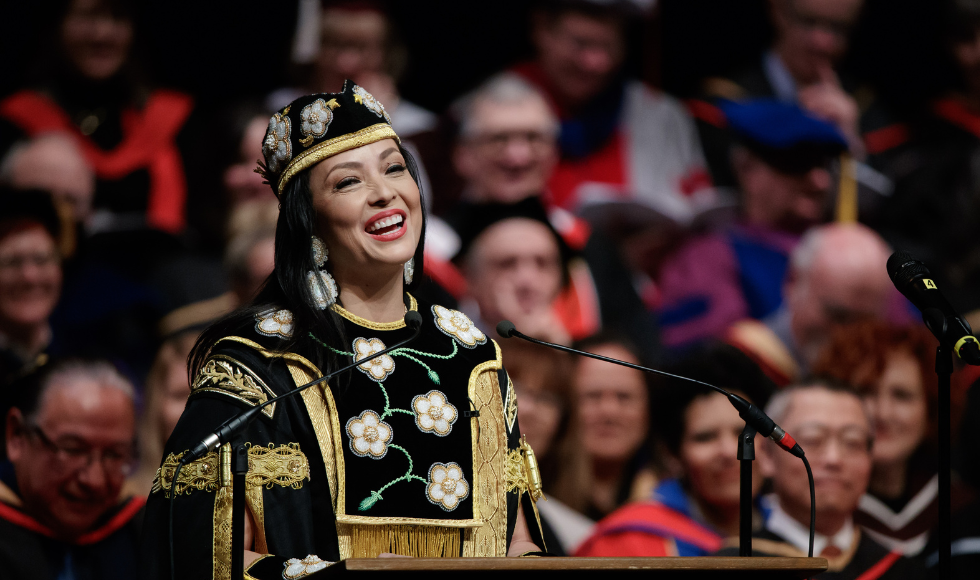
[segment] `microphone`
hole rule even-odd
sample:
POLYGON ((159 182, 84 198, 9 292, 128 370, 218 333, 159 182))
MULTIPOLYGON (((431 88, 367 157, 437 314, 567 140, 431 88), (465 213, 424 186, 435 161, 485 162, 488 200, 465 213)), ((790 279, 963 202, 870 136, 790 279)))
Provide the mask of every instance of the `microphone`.
POLYGON ((690 378, 600 355, 533 338, 518 331, 513 323, 504 319, 497 325, 496 330, 499 336, 506 338, 517 337, 527 341, 571 353, 596 359, 646 372, 683 380, 708 387, 726 396, 738 412, 740 417, 760 434, 773 440, 778 446, 797 457, 804 458, 804 451, 796 442, 794 438, 781 428, 759 408, 745 399, 717 386, 690 378))
POLYGON ((420 332, 422 323, 422 316, 416 311, 408 311, 404 318, 406 325, 413 330, 413 334, 408 338, 392 346, 325 375, 304 385, 295 388, 283 394, 274 397, 227 420, 216 430, 207 436, 185 454, 178 462, 182 465, 186 465, 211 451, 215 450, 244 430, 246 426, 254 420, 263 408, 280 400, 286 398, 327 380, 338 374, 342 373, 401 347, 414 340, 420 332))
POLYGON ((971 365, 980 365, 980 342, 973 336, 973 332, 968 322, 957 314, 938 288, 925 264, 914 259, 911 254, 905 251, 897 251, 888 258, 886 265, 888 274, 897 289, 922 312, 923 320, 926 326, 944 346, 951 347, 960 359, 971 365))

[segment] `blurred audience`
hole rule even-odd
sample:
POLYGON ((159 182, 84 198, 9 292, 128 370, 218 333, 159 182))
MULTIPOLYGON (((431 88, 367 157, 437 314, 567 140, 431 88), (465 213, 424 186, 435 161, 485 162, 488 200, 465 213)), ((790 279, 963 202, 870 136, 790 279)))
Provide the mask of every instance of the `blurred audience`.
POLYGON ((783 286, 791 253, 804 231, 828 217, 829 196, 834 182, 830 169, 831 162, 847 145, 833 125, 812 117, 794 105, 767 99, 723 105, 729 128, 737 140, 731 151, 731 163, 737 178, 741 198, 738 218, 683 243, 662 265, 658 279, 661 303, 659 315, 665 346, 682 348, 704 338, 721 336, 730 325, 745 317, 761 320, 779 308, 783 300, 783 286))
POLYGON ((0 547, 0 563, 6 576, 43 579, 86 578, 125 579, 136 578, 136 556, 140 517, 145 500, 141 497, 125 498, 119 492, 132 465, 135 432, 134 389, 108 362, 67 360, 47 365, 18 383, 18 400, 6 416, 6 448, 9 461, 0 464, 0 527, 4 539, 0 547))
POLYGON ((862 497, 854 520, 873 538, 884 546, 910 556, 922 554, 938 523, 937 425, 938 385, 934 370, 937 341, 924 326, 901 326, 881 321, 868 321, 838 328, 813 369, 815 374, 830 376, 854 386, 862 397, 872 422, 874 445, 872 452, 872 470, 867 493, 862 497))
MULTIPOLYGON (((801 447, 805 449, 813 472, 816 500, 815 536, 813 554, 828 559, 828 570, 814 578, 857 578, 871 570, 875 577, 884 580, 924 577, 925 571, 920 564, 884 547, 863 532, 853 521, 860 499, 867 489, 872 468, 873 429, 859 396, 850 388, 829 380, 819 379, 790 386, 773 396, 766 408, 767 414, 788 432, 793 433, 801 447)), ((771 511, 764 530, 753 535, 753 555, 799 557, 807 555, 810 523, 810 497, 807 473, 800 459, 768 443, 768 450, 759 457, 763 469, 771 479, 774 493, 767 497, 771 511)), ((720 555, 733 555, 737 551, 730 547, 720 555)))
POLYGON ((549 490, 547 500, 538 503, 545 542, 549 552, 557 555, 570 555, 593 528, 594 522, 561 502, 550 491, 562 473, 586 473, 587 467, 584 456, 575 450, 580 444, 577 426, 573 423, 577 413, 571 385, 572 371, 571 355, 538 345, 505 341, 501 345, 509 377, 513 382, 518 403, 521 431, 535 453, 541 473, 544 488, 549 490))
POLYGON ((215 295, 215 288, 189 281, 184 292, 172 292, 178 305, 161 319, 158 327, 162 342, 146 378, 143 407, 138 429, 139 459, 138 468, 126 482, 126 491, 141 497, 149 496, 157 470, 163 459, 163 449, 183 410, 190 391, 187 361, 198 335, 210 324, 231 311, 240 303, 237 296, 231 292, 215 295))
POLYGON ((0 172, 0 181, 18 189, 36 189, 50 192, 57 203, 63 203, 75 221, 85 222, 91 215, 95 183, 95 175, 72 136, 62 132, 43 133, 32 140, 15 144, 4 159, 0 172))
MULTIPOLYGON (((579 446, 576 450, 587 465, 581 474, 568 470, 562 471, 552 490, 552 494, 577 511, 595 520, 599 520, 627 502, 648 498, 656 484, 655 457, 648 438, 651 425, 649 406, 650 393, 644 372, 582 356, 575 363, 572 380, 577 416, 572 419, 578 427, 579 446)), ((636 364, 641 360, 633 347, 620 337, 599 335, 575 345, 586 351, 636 364)))
POLYGON ((321 11, 320 48, 314 60, 312 75, 302 88, 281 89, 270 94, 266 100, 266 106, 273 111, 280 109, 298 97, 313 92, 338 92, 347 78, 362 86, 382 103, 391 118, 392 126, 400 137, 409 138, 418 133, 432 130, 438 121, 434 114, 400 96, 396 84, 404 68, 407 55, 396 34, 394 24, 385 10, 382 2, 371 0, 324 0, 321 11))
MULTIPOLYGON (((92 210, 86 225, 92 231, 117 231, 147 226, 175 234, 184 228, 187 191, 182 156, 176 142, 193 107, 193 100, 185 94, 151 88, 144 80, 143 73, 133 54, 138 35, 134 25, 134 5, 128 0, 61 0, 50 13, 51 35, 42 64, 35 69, 36 77, 33 88, 13 94, 0 102, 0 118, 20 130, 20 141, 30 141, 53 131, 70 135, 96 178, 92 210)), ((82 209, 87 185, 84 179, 72 187, 82 209)), ((12 143, 0 143, 0 155, 10 155, 12 143)), ((88 173, 79 167, 73 174, 84 176, 88 173)), ((63 165, 58 172, 67 172, 69 168, 63 165)))
POLYGON ((847 51, 851 33, 861 12, 864 0, 769 0, 771 21, 775 30, 775 37, 771 46, 757 61, 732 75, 729 79, 714 78, 706 81, 706 87, 710 95, 730 99, 740 99, 748 97, 773 97, 786 102, 794 103, 835 125, 846 138, 853 155, 862 159, 865 151, 859 126, 861 112, 857 102, 842 85, 835 70, 847 51))
POLYGON ((460 232, 466 235, 460 252, 470 300, 461 304, 474 320, 480 320, 484 326, 492 328, 501 320, 510 319, 522 332, 554 342, 569 343, 572 337, 554 309, 554 304, 567 280, 566 260, 567 248, 548 220, 543 208, 533 198, 518 204, 484 204, 467 215, 460 232))
POLYGON ((893 194, 885 203, 878 227, 894 247, 906 249, 929 266, 949 300, 964 313, 980 309, 980 245, 975 238, 975 224, 980 223, 980 202, 975 194, 980 184, 975 162, 980 152, 980 2, 973 0, 953 0, 944 36, 958 75, 958 89, 930 103, 925 120, 916 134, 915 145, 904 158, 893 194))
POLYGON ((427 234, 427 253, 438 254, 441 247, 444 260, 472 235, 473 229, 495 212, 506 212, 509 206, 515 214, 524 213, 546 219, 550 227, 560 234, 567 277, 565 288, 552 300, 564 326, 573 339, 580 339, 602 330, 612 329, 623 333, 643 349, 643 354, 655 359, 659 343, 653 317, 646 312, 632 285, 631 275, 614 244, 601 232, 592 230, 586 222, 555 206, 544 212, 540 207, 547 196, 547 184, 558 158, 558 123, 539 90, 516 75, 505 73, 493 77, 453 105, 460 129, 453 159, 458 172, 466 181, 461 201, 445 218, 455 231, 438 236, 427 234))
POLYGON ((762 322, 748 319, 738 322, 729 329, 726 340, 743 350, 758 363, 777 384, 784 385, 807 373, 815 363, 836 325, 866 318, 880 319, 903 315, 902 306, 884 267, 891 251, 876 233, 859 224, 831 224, 813 228, 806 233, 792 253, 784 288, 784 303, 762 322))
POLYGON ((571 210, 589 204, 632 202, 683 224, 699 212, 716 203, 695 127, 682 106, 671 97, 628 77, 623 69, 627 51, 627 31, 630 21, 645 16, 635 3, 579 0, 549 0, 539 2, 532 14, 531 36, 536 52, 536 59, 516 66, 513 71, 543 90, 560 121, 559 147, 562 160, 548 183, 551 202, 571 210))
POLYGON ((231 290, 237 298, 239 304, 244 304, 256 295, 274 268, 275 230, 278 217, 278 203, 273 200, 248 202, 234 209, 229 218, 228 227, 228 239, 224 259, 224 264, 231 290))
POLYGON ((58 245, 61 226, 51 199, 46 193, 38 191, 20 191, 0 189, 0 389, 0 410, 6 411, 15 393, 9 388, 9 383, 19 375, 44 361, 53 343, 53 334, 49 319, 59 299, 62 283, 61 257, 58 245))
MULTIPOLYGON (((721 547, 723 538, 737 535, 739 527, 740 469, 736 456, 740 436, 745 424, 725 396, 706 387, 668 379, 659 379, 653 406, 654 427, 675 466, 676 476, 660 481, 651 498, 624 506, 599 522, 595 532, 575 555, 602 557, 688 556, 708 556, 721 547)), ((719 386, 739 395, 763 407, 775 387, 754 363, 736 349, 726 344, 709 347, 687 358, 685 362, 670 368, 670 372, 719 386)), ((753 496, 757 495, 763 483, 762 470, 753 469, 753 496)), ((762 515, 757 512, 755 520, 761 523, 762 515)))

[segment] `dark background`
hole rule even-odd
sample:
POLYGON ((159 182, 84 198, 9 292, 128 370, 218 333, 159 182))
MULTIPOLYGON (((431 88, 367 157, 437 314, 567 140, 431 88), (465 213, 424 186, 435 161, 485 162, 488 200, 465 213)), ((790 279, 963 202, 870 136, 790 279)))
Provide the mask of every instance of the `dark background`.
MULTIPOLYGON (((216 106, 290 84, 288 61, 297 8, 289 1, 229 0, 141 0, 138 4, 137 50, 152 79, 161 85, 183 89, 197 96, 203 104, 216 106)), ((391 2, 390 7, 411 59, 400 84, 406 98, 435 111, 442 111, 449 102, 490 74, 532 54, 528 38, 529 0, 496 0, 492 2, 427 0, 391 2)), ((660 0, 655 19, 632 23, 630 69, 633 74, 682 98, 696 92, 700 78, 725 72, 758 55, 770 39, 766 0, 660 0)), ((844 69, 848 75, 870 82, 886 102, 911 114, 923 101, 949 88, 951 73, 941 41, 946 0, 868 0, 844 69)), ((36 53, 47 44, 45 17, 51 13, 49 2, 3 0, 2 13, 0 97, 27 83, 36 53)))

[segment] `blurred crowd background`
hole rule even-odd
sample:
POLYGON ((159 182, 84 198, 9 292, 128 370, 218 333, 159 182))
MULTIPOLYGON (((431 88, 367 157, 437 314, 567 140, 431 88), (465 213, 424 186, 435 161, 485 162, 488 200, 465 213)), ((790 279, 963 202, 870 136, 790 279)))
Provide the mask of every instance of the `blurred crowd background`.
MULTIPOLYGON (((71 538, 97 521, 123 497, 146 495, 190 388, 185 359, 203 327, 250 299, 272 271, 278 200, 254 170, 271 114, 301 94, 338 91, 349 78, 377 97, 419 165, 428 217, 423 294, 465 312, 486 331, 506 318, 527 334, 719 384, 763 405, 774 395, 823 386, 833 420, 859 399, 857 420, 872 446, 809 432, 814 466, 852 483, 823 498, 829 522, 855 521, 878 543, 928 564, 936 515, 936 340, 922 328, 918 311, 894 290, 884 268, 891 251, 905 249, 927 264, 951 303, 974 324, 980 319, 980 37, 980 0, 537 0, 385 2, 381 0, 211 1, 52 0, 6 4, 0 101, 0 373, 8 459, 0 469, 0 480, 25 500, 33 492, 24 481, 77 491, 93 507, 70 526, 54 508, 24 501, 31 516, 71 538), (45 409, 59 401, 34 393, 56 377, 65 382, 93 360, 109 361, 125 402, 93 409, 122 424, 117 440, 98 439, 106 475, 92 483, 92 441, 64 442, 73 415, 45 409), (833 449, 861 456, 856 467, 833 449)), ((636 543, 637 556, 712 553, 737 531, 738 466, 734 457, 741 424, 728 403, 686 384, 502 340, 505 364, 517 388, 522 425, 540 460, 549 502, 538 502, 556 553, 611 555, 624 546, 621 507, 636 502, 670 510, 630 515, 651 524, 647 539, 682 534, 670 518, 678 513, 708 530, 705 542, 636 543)), ((958 534, 971 538, 976 525, 978 372, 958 365, 953 378, 954 508, 968 522, 958 534)), ((756 467, 759 497, 775 494, 789 515, 794 490, 779 485, 777 458, 756 467)))

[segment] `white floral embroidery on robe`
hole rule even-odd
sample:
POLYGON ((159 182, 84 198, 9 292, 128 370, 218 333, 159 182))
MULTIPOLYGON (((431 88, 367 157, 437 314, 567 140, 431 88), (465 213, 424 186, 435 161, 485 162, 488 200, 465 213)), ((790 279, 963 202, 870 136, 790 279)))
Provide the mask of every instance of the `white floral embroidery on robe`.
POLYGON ((427 499, 432 503, 439 506, 446 511, 452 511, 458 507, 460 501, 466 498, 469 492, 469 486, 463 476, 462 470, 457 463, 451 462, 446 464, 434 463, 429 470, 429 482, 426 489, 427 499))
POLYGON ((346 430, 350 440, 350 447, 352 452, 359 457, 372 457, 380 460, 387 452, 388 446, 393 436, 391 426, 380 420, 379 415, 372 410, 365 410, 357 417, 353 417, 346 423, 346 430))
POLYGON ((321 559, 315 555, 309 555, 301 560, 294 558, 287 560, 284 564, 283 578, 287 580, 292 580, 299 579, 324 569, 332 563, 321 559))
MULTIPOLYGON (((356 367, 376 381, 381 382, 385 380, 395 370, 395 361, 390 355, 386 354, 374 358, 356 367)), ((355 355, 355 363, 385 349, 386 347, 380 339, 375 338, 367 339, 358 337, 353 341, 353 348, 355 355)))
POLYGON ((265 336, 274 337, 291 338, 294 325, 292 311, 285 309, 269 310, 255 315, 256 321, 256 332, 265 336))
POLYGON ((412 403, 412 407, 415 412, 415 421, 418 428, 424 432, 432 432, 439 436, 445 436, 449 434, 458 415, 456 407, 448 402, 444 394, 437 390, 431 390, 427 394, 414 397, 412 403))
POLYGON ((278 172, 281 165, 285 165, 291 159, 290 128, 290 119, 277 113, 270 120, 268 130, 263 145, 263 151, 268 167, 274 172, 278 172))
POLYGON ((460 311, 448 309, 438 305, 433 305, 432 310, 436 318, 436 325, 442 332, 454 338, 464 347, 471 348, 486 343, 487 339, 486 335, 474 325, 468 317, 460 311))

